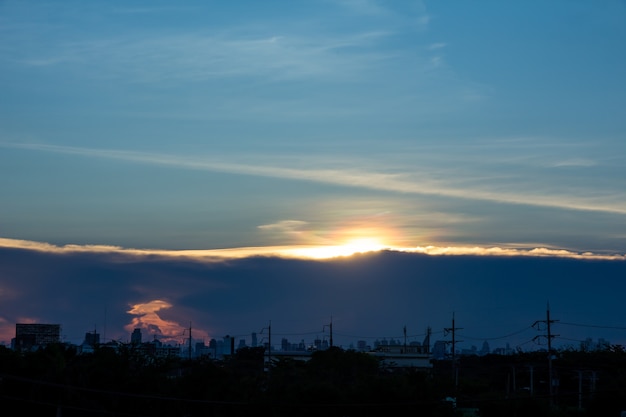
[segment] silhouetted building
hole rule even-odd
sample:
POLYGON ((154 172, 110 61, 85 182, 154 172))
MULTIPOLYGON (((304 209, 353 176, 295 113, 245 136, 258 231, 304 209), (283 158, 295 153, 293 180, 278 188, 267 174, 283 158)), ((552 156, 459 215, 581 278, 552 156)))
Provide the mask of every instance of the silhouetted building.
POLYGON ((487 355, 490 353, 490 347, 487 341, 484 341, 482 347, 480 351, 480 355, 482 356, 487 355))
POLYGON ((371 347, 369 346, 365 340, 359 340, 357 343, 357 350, 363 352, 371 350, 371 347))
POLYGON ((94 331, 95 332, 87 332, 85 335, 84 342, 83 340, 83 345, 95 346, 99 344, 100 342, 100 335, 94 331))
POLYGON ((136 328, 131 335, 131 344, 134 345, 140 345, 142 342, 142 337, 141 330, 140 328, 136 328))
POLYGON ((211 347, 204 344, 204 342, 198 342, 197 344, 196 342, 195 353, 196 357, 208 357, 212 356, 213 352, 211 351, 211 347))
POLYGON ((153 341, 149 342, 142 343, 137 346, 139 350, 145 357, 154 358, 164 358, 181 356, 182 352, 180 346, 176 346, 166 345, 162 343, 162 342, 155 338, 153 341))
POLYGON ((447 345, 446 341, 440 340, 439 340, 435 342, 432 350, 432 354, 434 359, 441 360, 445 359, 447 350, 447 345))
POLYGON ((13 343, 13 348, 16 350, 31 350, 53 343, 60 343, 60 324, 26 324, 18 323, 16 326, 16 336, 13 343))
POLYGON ((397 343, 390 343, 385 345, 381 345, 373 351, 368 353, 378 359, 382 365, 388 368, 412 368, 423 369, 432 368, 432 356, 428 353, 424 353, 422 346, 418 343, 406 347, 396 342, 397 343))
POLYGON ((235 352, 235 338, 228 335, 225 335, 223 339, 222 351, 222 355, 233 355, 235 352))
POLYGON ((506 347, 502 348, 495 348, 492 352, 493 354, 502 355, 511 355, 515 353, 515 351, 510 347, 509 343, 506 343, 506 347))
POLYGON ((100 344, 100 335, 94 331, 95 332, 86 332, 84 340, 79 347, 79 352, 84 354, 87 353, 93 353, 96 346, 100 344))
POLYGON ((472 345, 469 349, 465 348, 466 349, 461 349, 460 354, 464 356, 477 356, 478 354, 478 350, 476 346, 474 345, 472 345))

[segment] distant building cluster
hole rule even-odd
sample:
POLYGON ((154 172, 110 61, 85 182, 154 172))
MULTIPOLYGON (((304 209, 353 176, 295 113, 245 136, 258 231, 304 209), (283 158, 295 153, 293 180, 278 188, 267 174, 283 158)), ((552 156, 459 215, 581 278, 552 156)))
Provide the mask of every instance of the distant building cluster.
MULTIPOLYGON (((312 352, 327 350, 332 346, 332 342, 318 337, 308 343, 303 340, 292 342, 283 336, 278 347, 264 340, 260 345, 257 333, 250 334, 250 345, 246 344, 246 339, 227 335, 220 340, 212 338, 207 345, 204 341, 193 341, 190 336, 188 343, 178 344, 167 344, 158 340, 144 341, 141 329, 136 327, 130 335, 130 343, 125 344, 118 341, 101 342, 99 333, 95 331, 86 333, 83 342, 76 347, 80 353, 92 353, 98 347, 108 347, 117 350, 123 346, 136 350, 150 357, 157 358, 163 357, 202 358, 221 360, 236 353, 238 349, 262 347, 269 358, 290 357, 295 359, 308 360, 312 352)), ((395 339, 377 339, 371 344, 364 340, 357 341, 356 345, 350 345, 349 349, 369 353, 397 366, 430 367, 432 360, 448 360, 453 354, 449 341, 437 340, 431 346, 429 333, 422 343, 415 341, 405 342, 395 339)), ((17 323, 16 334, 11 343, 11 348, 18 351, 32 351, 53 343, 61 343, 61 324, 31 324, 17 323)), ((503 347, 491 349, 488 342, 484 341, 480 349, 475 346, 456 350, 454 354, 458 356, 512 355, 516 351, 507 344, 503 347)), ((594 351, 610 348, 610 343, 604 339, 593 340, 589 338, 582 342, 580 348, 584 351, 594 351)))

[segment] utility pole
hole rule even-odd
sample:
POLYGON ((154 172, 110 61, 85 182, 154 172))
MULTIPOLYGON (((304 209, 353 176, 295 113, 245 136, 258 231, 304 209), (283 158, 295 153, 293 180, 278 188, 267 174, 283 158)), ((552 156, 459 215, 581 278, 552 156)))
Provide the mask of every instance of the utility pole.
POLYGON ((543 322, 546 326, 546 334, 542 335, 536 336, 533 340, 543 337, 547 338, 548 352, 549 393, 550 403, 553 404, 553 378, 552 359, 553 355, 552 350, 552 339, 558 336, 551 333, 551 324, 556 322, 559 320, 552 320, 550 317, 550 307, 548 302, 546 313, 546 320, 539 320, 534 323, 532 327, 536 327, 539 331, 538 325, 543 322))
POLYGON ((190 361, 192 358, 192 330, 191 323, 190 321, 189 330, 189 338, 188 357, 190 361))
POLYGON ((453 376, 455 383, 455 389, 458 385, 458 373, 456 363, 456 343, 458 342, 456 339, 455 334, 457 330, 462 330, 462 328, 457 328, 455 325, 455 315, 453 311, 452 320, 452 327, 448 328, 444 328, 444 336, 451 332, 452 338, 451 344, 452 352, 452 368, 453 376))
POLYGON ((407 351, 407 329, 405 324, 403 328, 404 342, 404 353, 408 352, 407 351))
POLYGON ((580 370, 578 370, 578 409, 581 410, 582 410, 582 371, 580 370))
POLYGON ((258 333, 263 334, 264 330, 268 330, 268 376, 272 375, 271 374, 271 351, 272 347, 271 338, 271 319, 269 322, 269 326, 265 328, 264 328, 258 333))
POLYGON ((331 349, 333 346, 333 330, 332 315, 330 318, 330 322, 328 325, 324 325, 322 331, 323 333, 326 327, 329 327, 329 334, 330 334, 329 338, 329 342, 331 349))
POLYGON ((107 318, 107 308, 105 304, 104 311, 104 319, 103 332, 102 343, 106 343, 106 336, 107 318))

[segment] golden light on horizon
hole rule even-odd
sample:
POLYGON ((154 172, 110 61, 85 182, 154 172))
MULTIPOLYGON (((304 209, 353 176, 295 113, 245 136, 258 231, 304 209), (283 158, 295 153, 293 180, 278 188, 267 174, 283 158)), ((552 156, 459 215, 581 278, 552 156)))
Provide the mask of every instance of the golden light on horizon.
POLYGON ((374 237, 359 237, 347 239, 343 243, 336 245, 323 245, 318 246, 302 247, 286 249, 284 253, 289 255, 317 259, 326 259, 330 258, 354 255, 353 254, 379 251, 390 247, 380 238, 374 237))

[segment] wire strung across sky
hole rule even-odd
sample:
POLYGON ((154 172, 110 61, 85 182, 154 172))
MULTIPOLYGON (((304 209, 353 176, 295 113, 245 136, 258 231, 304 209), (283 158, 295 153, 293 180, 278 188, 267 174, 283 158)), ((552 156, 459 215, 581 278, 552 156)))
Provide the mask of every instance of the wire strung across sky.
POLYGON ((505 339, 522 333, 532 328, 533 327, 529 326, 518 331, 501 336, 495 337, 484 337, 480 338, 468 336, 458 333, 459 336, 467 339, 476 340, 485 340, 483 341, 496 340, 505 339))
POLYGON ((596 324, 584 324, 565 322, 559 321, 558 324, 565 325, 581 327, 596 328, 605 329, 622 330, 626 330, 626 327, 618 326, 594 325, 596 324))

